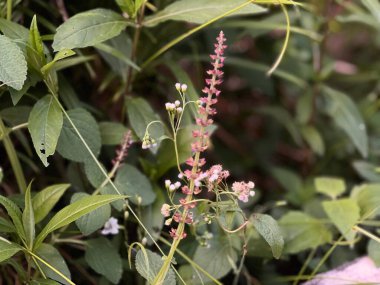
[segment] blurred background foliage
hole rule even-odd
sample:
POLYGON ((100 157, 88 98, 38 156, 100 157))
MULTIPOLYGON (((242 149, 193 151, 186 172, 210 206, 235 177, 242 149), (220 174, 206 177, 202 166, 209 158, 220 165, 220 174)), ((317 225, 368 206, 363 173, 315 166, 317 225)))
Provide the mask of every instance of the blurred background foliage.
MULTIPOLYGON (((359 193, 359 184, 371 182, 375 189, 359 202, 363 208, 369 200, 380 202, 379 186, 380 175, 378 171, 380 138, 379 87, 380 3, 372 0, 313 0, 304 2, 304 7, 287 6, 291 23, 290 38, 283 60, 270 77, 266 74, 281 50, 286 32, 286 21, 283 13, 278 5, 266 6, 257 13, 222 19, 206 27, 175 45, 149 63, 148 59, 164 45, 197 25, 186 21, 168 21, 155 26, 128 27, 117 37, 97 46, 78 50, 76 58, 69 58, 59 66, 59 82, 60 98, 68 110, 77 107, 84 108, 94 116, 99 125, 102 142, 101 161, 106 167, 110 166, 115 150, 127 128, 133 128, 137 136, 142 137, 139 122, 156 117, 155 113, 165 120, 164 102, 175 100, 176 93, 174 82, 188 83, 190 98, 197 98, 201 92, 215 35, 222 28, 228 40, 225 78, 219 103, 211 150, 207 153, 209 165, 220 163, 232 173, 232 180, 254 180, 258 192, 253 202, 244 209, 249 213, 269 213, 280 223, 285 240, 284 252, 280 260, 273 260, 270 248, 253 228, 247 229, 250 240, 241 285, 246 275, 251 284, 274 284, 276 277, 279 284, 289 284, 284 276, 311 273, 338 238, 339 226, 335 229, 331 224, 339 224, 329 214, 323 194, 325 186, 316 187, 315 178, 323 176, 337 177, 329 182, 327 193, 337 189, 339 195, 355 197, 354 186, 359 193)), ((52 183, 71 182, 69 193, 90 192, 93 185, 99 184, 91 165, 65 160, 57 154, 50 158, 51 166, 44 168, 34 153, 28 134, 17 130, 12 138, 26 176, 35 179, 35 188, 41 188, 52 183)), ((56 28, 67 18, 81 12, 101 7, 121 12, 116 2, 101 0, 75 1, 13 1, 13 20, 27 27, 36 13, 40 32, 48 47, 56 28)), ((157 154, 141 151, 137 145, 133 147, 127 161, 136 166, 148 177, 156 188, 162 187, 164 178, 175 176, 172 147, 163 142, 157 154)), ((6 88, 0 89, 0 115, 8 126, 15 126, 27 121, 29 112, 36 99, 47 93, 41 82, 29 88, 21 99, 16 94, 10 95, 6 88)), ((320 264, 320 269, 328 269, 367 253, 368 238, 355 239, 355 246, 338 245, 327 261, 320 264)), ((17 193, 17 188, 5 150, 0 148, 1 192, 10 195, 17 193)), ((176 1, 168 0, 154 0, 151 7, 145 7, 145 16, 149 24, 149 16, 176 1)), ((378 245, 371 244, 371 254, 380 266, 380 250, 378 245)), ((0 1, 0 17, 6 17, 6 1, 0 1)), ((187 141, 185 129, 183 140, 184 148, 187 141)), ((141 230, 136 238, 132 233, 131 240, 141 237, 141 230)), ((70 255, 62 248, 63 256, 70 255)), ((69 194, 63 201, 69 203, 69 194)), ((139 14, 136 21, 143 20, 139 14)))

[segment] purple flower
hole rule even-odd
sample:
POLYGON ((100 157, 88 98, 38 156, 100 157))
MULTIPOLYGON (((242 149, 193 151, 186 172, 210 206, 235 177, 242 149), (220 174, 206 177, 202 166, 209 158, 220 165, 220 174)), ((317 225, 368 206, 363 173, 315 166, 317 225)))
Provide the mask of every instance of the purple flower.
POLYGON ((115 218, 111 217, 105 224, 103 230, 101 232, 102 235, 108 235, 110 234, 115 235, 119 233, 119 229, 118 220, 115 218))

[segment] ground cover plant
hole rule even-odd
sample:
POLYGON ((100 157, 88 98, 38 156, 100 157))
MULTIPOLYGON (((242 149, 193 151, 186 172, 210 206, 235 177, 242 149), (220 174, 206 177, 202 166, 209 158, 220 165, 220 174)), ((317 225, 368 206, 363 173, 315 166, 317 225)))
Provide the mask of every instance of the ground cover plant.
MULTIPOLYGON (((380 236, 379 111, 379 51, 380 4, 374 0, 328 0, 302 1, 280 0, 154 0, 77 1, 5 0, 0 4, 0 284, 301 284, 314 279, 319 274, 361 257, 359 264, 373 263, 380 267, 380 236)), ((329 272, 328 284, 380 284, 376 277, 342 274, 337 279, 329 272)))

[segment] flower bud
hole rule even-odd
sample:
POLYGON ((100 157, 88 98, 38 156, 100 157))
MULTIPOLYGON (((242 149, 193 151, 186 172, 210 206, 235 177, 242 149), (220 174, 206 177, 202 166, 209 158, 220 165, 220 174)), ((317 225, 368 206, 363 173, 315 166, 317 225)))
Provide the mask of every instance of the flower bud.
POLYGON ((181 89, 181 84, 180 83, 176 83, 175 86, 175 87, 177 90, 178 91, 182 90, 181 89))
POLYGON ((188 87, 186 84, 182 84, 181 86, 181 90, 182 92, 186 92, 188 87))

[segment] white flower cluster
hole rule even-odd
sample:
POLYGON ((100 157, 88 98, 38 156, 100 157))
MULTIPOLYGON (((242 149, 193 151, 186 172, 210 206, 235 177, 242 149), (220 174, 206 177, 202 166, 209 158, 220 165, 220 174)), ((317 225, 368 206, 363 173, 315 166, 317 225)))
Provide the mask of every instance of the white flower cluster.
POLYGON ((171 191, 171 192, 176 190, 180 188, 181 187, 181 183, 178 181, 174 183, 173 183, 169 180, 165 180, 165 185, 168 190, 171 191))

